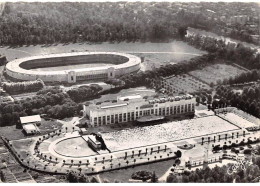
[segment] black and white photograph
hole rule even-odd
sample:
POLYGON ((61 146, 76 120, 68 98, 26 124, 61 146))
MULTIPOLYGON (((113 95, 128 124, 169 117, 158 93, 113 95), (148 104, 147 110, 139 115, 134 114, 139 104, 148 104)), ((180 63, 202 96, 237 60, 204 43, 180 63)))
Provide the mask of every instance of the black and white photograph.
POLYGON ((260 183, 260 1, 252 1, 169 1, 141 1, 130 1, 45 0, 41 1, 27 0, 0 1, 0 184, 11 183, 25 184, 30 183, 89 183, 129 183, 133 184, 152 183, 260 183))

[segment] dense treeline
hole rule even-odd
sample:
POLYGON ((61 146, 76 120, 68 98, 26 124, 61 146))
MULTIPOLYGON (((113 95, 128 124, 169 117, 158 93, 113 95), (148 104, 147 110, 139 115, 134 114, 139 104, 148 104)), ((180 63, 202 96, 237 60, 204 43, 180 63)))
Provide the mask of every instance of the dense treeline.
POLYGON ((7 62, 6 56, 1 56, 1 53, 0 55, 0 66, 2 66, 6 64, 7 62))
POLYGON ((3 15, 0 19, 0 45, 44 44, 60 42, 62 43, 88 41, 92 42, 117 41, 168 41, 168 39, 175 39, 183 36, 183 26, 187 25, 181 19, 193 20, 193 24, 199 21, 193 16, 188 16, 180 11, 171 3, 144 3, 140 2, 134 3, 129 3, 125 2, 119 3, 106 2, 100 3, 74 2, 52 3, 53 2, 39 3, 35 2, 31 3, 16 2, 18 3, 6 3, 3 15))
POLYGON ((226 44, 223 40, 218 40, 211 37, 205 37, 197 35, 190 35, 184 39, 191 45, 197 48, 208 51, 209 53, 213 53, 216 54, 219 58, 224 59, 228 62, 228 61, 231 63, 235 63, 247 68, 252 69, 260 69, 260 54, 255 52, 257 51, 256 50, 243 46, 243 44, 239 43, 236 45, 233 43, 226 44))
POLYGON ((89 100, 97 95, 102 89, 103 88, 98 85, 93 85, 93 84, 89 86, 82 86, 77 89, 72 89, 67 92, 67 93, 73 101, 78 102, 89 100))
POLYGON ((17 82, 4 82, 3 85, 3 89, 10 94, 16 94, 30 92, 34 92, 38 91, 44 87, 45 86, 44 82, 40 79, 35 80, 37 81, 33 81, 17 82))
POLYGON ((252 82, 260 80, 260 71, 258 70, 253 70, 251 71, 245 72, 234 77, 235 78, 231 77, 228 79, 224 79, 222 83, 225 84, 231 84, 229 85, 236 84, 241 84, 249 82, 252 82))
MULTIPOLYGON (((259 118, 260 118, 260 86, 258 85, 247 88, 249 87, 246 87, 244 88, 241 94, 237 93, 236 93, 229 87, 219 86, 216 90, 216 94, 215 98, 220 98, 221 103, 222 106, 226 105, 230 105, 234 107, 236 107, 246 112, 259 118)), ((214 106, 214 101, 213 103, 213 108, 214 106)))
MULTIPOLYGON (((0 126, 3 126, 19 124, 19 117, 24 116, 38 114, 45 114, 51 118, 61 119, 74 116, 75 114, 79 114, 82 109, 82 104, 78 104, 72 100, 75 96, 75 93, 78 95, 77 91, 70 92, 70 94, 61 91, 57 86, 53 88, 47 88, 39 91, 36 96, 30 98, 26 98, 26 100, 15 101, 14 103, 0 103, 0 126)), ((78 89, 78 92, 83 93, 86 100, 90 97, 92 97, 99 94, 99 90, 103 89, 96 85, 94 86, 86 87, 78 89), (81 90, 88 90, 90 91, 81 92, 81 90)))
POLYGON ((197 169, 194 171, 188 172, 186 171, 183 175, 179 176, 178 175, 170 174, 167 178, 167 183, 220 183, 233 183, 234 180, 237 183, 249 183, 256 182, 256 178, 260 176, 260 157, 257 157, 253 158, 253 164, 249 166, 247 166, 245 170, 239 169, 238 172, 234 173, 231 175, 227 174, 227 170, 232 165, 225 165, 221 167, 217 166, 211 169, 208 167, 204 169, 197 169))

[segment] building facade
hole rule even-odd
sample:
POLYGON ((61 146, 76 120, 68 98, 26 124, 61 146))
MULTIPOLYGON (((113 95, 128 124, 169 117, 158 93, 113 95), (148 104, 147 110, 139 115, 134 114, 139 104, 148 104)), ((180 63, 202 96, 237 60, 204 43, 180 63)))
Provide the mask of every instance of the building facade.
POLYGON ((92 127, 111 124, 128 122, 130 121, 134 121, 141 117, 146 116, 152 115, 159 116, 166 116, 183 115, 185 114, 190 115, 194 114, 195 110, 195 98, 190 95, 184 95, 186 96, 181 96, 162 98, 147 99, 139 98, 129 99, 125 96, 123 100, 119 98, 115 101, 111 102, 105 102, 97 105, 93 104, 88 106, 84 105, 84 114, 89 120, 92 127))

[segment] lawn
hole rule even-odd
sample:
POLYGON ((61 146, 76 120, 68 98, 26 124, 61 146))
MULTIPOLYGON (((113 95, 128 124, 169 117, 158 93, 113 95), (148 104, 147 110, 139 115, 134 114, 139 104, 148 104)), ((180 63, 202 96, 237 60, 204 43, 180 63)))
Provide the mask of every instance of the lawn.
POLYGON ((208 84, 212 83, 216 84, 218 81, 222 81, 225 79, 230 79, 228 78, 233 77, 247 71, 231 65, 221 64, 215 64, 206 67, 202 69, 189 72, 189 74, 195 77, 196 77, 204 82, 208 83, 208 84))
POLYGON ((101 173, 99 174, 102 181, 103 182, 105 181, 103 180, 108 180, 109 182, 113 182, 116 180, 124 183, 128 182, 131 177, 132 174, 137 171, 146 170, 151 172, 155 171, 155 173, 157 176, 159 178, 164 175, 171 166, 173 162, 171 161, 173 160, 167 160, 165 161, 157 162, 145 165, 136 166, 133 168, 129 168, 111 171, 109 172, 101 173))
MULTIPOLYGON (((10 140, 25 139, 23 138, 32 137, 30 136, 26 136, 22 131, 22 129, 18 129, 17 130, 16 125, 12 125, 14 126, 10 126, 0 127, 0 135, 6 137, 10 140)), ((38 128, 40 129, 41 134, 38 135, 42 135, 53 131, 56 130, 60 129, 62 126, 62 124, 54 120, 52 122, 51 120, 47 121, 43 119, 42 120, 41 124, 38 128)))

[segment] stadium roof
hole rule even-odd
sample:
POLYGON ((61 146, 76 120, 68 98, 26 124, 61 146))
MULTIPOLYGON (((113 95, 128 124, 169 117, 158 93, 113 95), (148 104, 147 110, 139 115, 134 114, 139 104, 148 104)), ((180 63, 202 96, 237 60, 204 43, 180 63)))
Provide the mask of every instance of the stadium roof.
POLYGON ((54 75, 58 74, 62 75, 63 74, 67 74, 70 70, 39 71, 28 70, 21 67, 20 68, 20 64, 28 61, 42 59, 46 59, 62 57, 84 56, 87 55, 114 55, 123 56, 128 58, 128 61, 124 63, 115 65, 104 66, 96 67, 85 68, 73 69, 73 71, 78 72, 83 72, 102 71, 106 70, 111 67, 112 67, 119 70, 123 68, 127 68, 141 63, 141 59, 138 57, 130 54, 113 52, 74 52, 72 53, 67 53, 49 54, 45 55, 31 56, 23 58, 16 59, 7 63, 6 67, 9 71, 13 72, 20 73, 35 75, 54 75))

